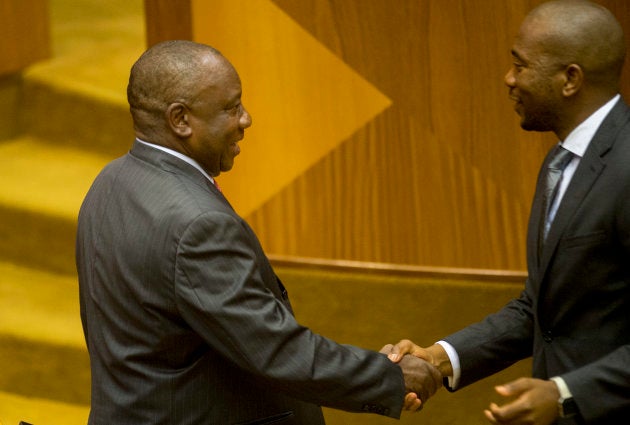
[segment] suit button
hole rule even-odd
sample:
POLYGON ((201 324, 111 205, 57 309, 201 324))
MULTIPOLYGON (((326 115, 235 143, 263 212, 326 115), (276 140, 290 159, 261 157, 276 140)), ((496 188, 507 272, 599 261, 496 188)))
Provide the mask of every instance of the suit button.
POLYGON ((544 341, 549 343, 553 341, 553 335, 551 331, 550 330, 543 332, 543 337, 544 341))
POLYGON ((374 413, 382 415, 386 415, 389 414, 389 408, 385 408, 385 407, 373 404, 364 404, 361 409, 365 412, 374 413))

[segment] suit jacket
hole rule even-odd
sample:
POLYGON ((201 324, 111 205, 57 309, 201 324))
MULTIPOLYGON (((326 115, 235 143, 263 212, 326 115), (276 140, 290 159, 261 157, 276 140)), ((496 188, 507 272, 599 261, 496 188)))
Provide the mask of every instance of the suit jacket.
MULTIPOLYGON (((540 173, 531 212, 527 237, 528 277, 523 293, 497 313, 445 339, 454 346, 460 356, 462 371, 461 382, 464 386, 504 368, 519 360, 533 355, 533 377, 545 379, 560 375, 567 383, 579 408, 580 416, 569 423, 609 424, 626 423, 630 414, 630 109, 621 99, 603 121, 582 158, 560 204, 540 257, 537 248, 542 198, 541 187, 544 171, 540 173)), ((545 170, 550 158, 548 154, 541 170, 545 170)))
POLYGON ((333 342, 296 323, 286 291, 272 269, 253 231, 234 211, 219 191, 195 168, 175 156, 136 142, 129 153, 108 165, 95 180, 79 212, 77 247, 81 316, 91 363, 92 383, 90 424, 125 425, 158 424, 324 424, 320 404, 355 412, 363 411, 398 417, 403 406, 404 382, 401 370, 381 354, 333 342))

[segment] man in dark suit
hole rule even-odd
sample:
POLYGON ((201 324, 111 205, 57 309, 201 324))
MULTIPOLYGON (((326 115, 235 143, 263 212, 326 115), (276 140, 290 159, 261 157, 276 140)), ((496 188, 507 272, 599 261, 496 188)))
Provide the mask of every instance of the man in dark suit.
POLYGON ((449 390, 460 388, 505 368, 521 359, 533 356, 533 378, 523 378, 496 388, 497 392, 511 400, 501 406, 492 403, 485 413, 489 421, 496 424, 548 424, 552 423, 623 424, 630 418, 630 110, 619 95, 619 81, 625 54, 623 30, 611 13, 601 6, 585 1, 553 1, 541 5, 525 17, 512 50, 514 64, 504 78, 524 130, 553 131, 561 141, 548 155, 541 170, 531 211, 527 237, 528 278, 522 295, 497 312, 424 350, 409 341, 401 341, 393 350, 392 359, 396 360, 397 354, 411 352, 434 363, 447 379, 449 390), (560 179, 555 197, 547 195, 548 167, 557 162, 556 153, 565 152, 565 166, 557 166, 560 179))
MULTIPOLYGON (((172 41, 156 45, 143 54, 131 69, 128 96, 137 139, 128 154, 110 163, 95 180, 79 213, 77 248, 81 316, 91 362, 92 382, 90 425, 229 424, 324 424, 319 404, 355 412, 370 412, 397 418, 402 410, 406 391, 414 391, 423 402, 441 386, 440 372, 425 361, 409 355, 400 366, 390 362, 384 354, 336 343, 296 323, 286 291, 274 273, 253 231, 234 211, 214 183, 214 177, 231 169, 245 130, 252 120, 241 102, 241 83, 235 70, 221 54, 209 46, 187 41, 172 41)), ((407 407, 418 407, 418 400, 412 400, 407 407)))

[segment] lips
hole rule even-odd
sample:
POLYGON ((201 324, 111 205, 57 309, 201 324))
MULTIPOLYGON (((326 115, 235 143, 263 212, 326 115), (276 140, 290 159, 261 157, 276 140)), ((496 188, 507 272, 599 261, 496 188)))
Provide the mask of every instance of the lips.
POLYGON ((514 95, 510 94, 509 97, 510 100, 514 102, 514 109, 517 113, 521 113, 520 112, 519 110, 522 104, 521 99, 518 97, 514 95))

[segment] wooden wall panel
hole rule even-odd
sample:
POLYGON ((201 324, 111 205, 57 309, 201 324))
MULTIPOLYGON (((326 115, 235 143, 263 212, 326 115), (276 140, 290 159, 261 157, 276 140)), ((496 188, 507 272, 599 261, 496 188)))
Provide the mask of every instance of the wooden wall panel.
POLYGON ((244 89, 243 101, 253 119, 254 125, 246 131, 246 138, 240 145, 243 153, 232 171, 220 177, 220 184, 234 206, 244 216, 248 215, 336 148, 346 139, 392 104, 391 100, 306 31, 270 1, 253 0, 214 0, 210 2, 201 1, 194 3, 194 15, 195 39, 204 41, 214 46, 230 59, 240 74, 244 89))
POLYGON ((18 71, 38 60, 47 58, 50 54, 50 45, 48 4, 47 0, 2 0, 0 4, 0 58, 0 75, 18 71))
POLYGON ((177 39, 192 40, 192 27, 191 4, 189 0, 144 0, 144 6, 146 21, 146 35, 147 45, 150 46, 162 41, 177 39))
POLYGON ((510 64, 509 52, 513 36, 523 16, 532 6, 530 2, 495 2, 481 6, 462 1, 445 3, 440 1, 406 2, 401 8, 392 8, 388 1, 371 1, 368 8, 353 2, 313 1, 299 3, 275 0, 283 9, 327 46, 392 99, 393 106, 355 134, 337 150, 302 176, 299 192, 285 190, 250 217, 257 231, 269 232, 262 238, 269 251, 305 256, 441 266, 513 269, 524 269, 524 233, 538 163, 551 142, 543 136, 526 137, 520 129, 502 80, 510 64), (300 220, 303 225, 286 232, 297 236, 294 240, 309 241, 299 246, 286 244, 276 230, 293 222, 295 215, 283 211, 290 203, 299 203, 303 212, 300 220), (330 208, 316 210, 318 201, 310 195, 321 186, 334 188, 330 208), (325 243, 321 241, 323 233, 331 240, 325 243))
MULTIPOLYGON (((388 1, 369 1, 369 8, 354 2, 273 0, 322 42, 393 100, 393 106, 354 135, 342 146, 250 217, 257 231, 265 232, 263 242, 271 252, 305 256, 441 266, 508 269, 524 269, 526 223, 539 164, 550 145, 555 142, 553 135, 523 132, 502 80, 510 64, 510 47, 522 19, 539 1, 444 2, 440 1, 405 2, 394 9, 388 1), (312 195, 323 187, 334 187, 328 207, 321 208, 321 198, 312 195), (293 227, 298 206, 300 227, 293 227), (302 242, 290 245, 283 235, 302 242)), ((624 22, 630 35, 628 3, 611 0, 604 3, 624 22)))
MULTIPOLYGON (((247 7, 238 7, 239 2, 220 0, 191 0, 193 39, 217 46, 242 70, 245 103, 258 105, 252 129, 248 130, 233 171, 220 177, 229 189, 226 194, 251 223, 269 253, 290 256, 448 267, 524 270, 525 266, 525 230, 537 172, 544 154, 555 141, 553 135, 522 131, 502 79, 511 63, 510 46, 524 16, 539 0, 482 1, 400 0, 394 8, 390 0, 351 1, 327 0, 248 0, 247 7), (275 158, 264 150, 282 136, 282 130, 267 131, 266 122, 279 116, 288 121, 287 108, 327 126, 334 120, 308 90, 297 89, 282 103, 276 103, 272 96, 294 78, 315 75, 311 82, 332 108, 346 97, 347 86, 331 84, 322 69, 338 64, 314 60, 313 40, 347 66, 368 89, 379 93, 390 102, 385 106, 374 100, 376 114, 364 122, 359 120, 354 132, 338 140, 332 131, 322 142, 333 147, 288 182, 277 183, 272 177, 282 165, 249 177, 238 167, 249 168, 248 153, 260 164, 275 158), (252 205, 249 184, 268 188, 263 200, 252 205), (297 25, 313 39, 292 28, 289 43, 280 36, 279 27, 297 25), (289 73, 275 79, 264 71, 275 62, 289 73), (314 70, 304 71, 302 63, 310 63, 314 70), (260 73, 247 69, 258 64, 260 73)), ((283 161, 289 165, 309 155, 313 126, 293 125, 283 161)), ((630 38, 630 5, 622 0, 601 0, 621 20, 630 38)), ((630 70, 624 69, 623 87, 626 98, 630 98, 630 70)), ((350 96, 348 119, 355 119, 353 103, 369 95, 350 96)))

